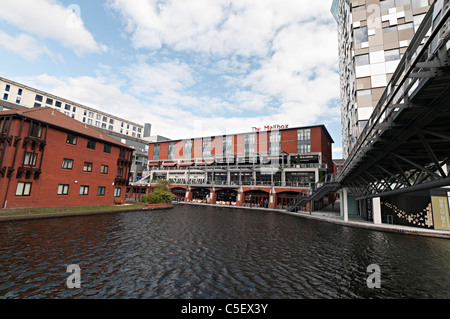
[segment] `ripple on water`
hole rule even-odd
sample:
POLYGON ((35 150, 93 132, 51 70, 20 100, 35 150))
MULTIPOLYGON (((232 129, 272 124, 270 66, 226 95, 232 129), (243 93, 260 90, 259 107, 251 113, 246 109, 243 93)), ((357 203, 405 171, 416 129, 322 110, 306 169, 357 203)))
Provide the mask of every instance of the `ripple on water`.
POLYGON ((91 216, 62 219, 26 221, 0 224, 0 298, 284 298, 446 298, 450 297, 450 264, 448 260, 450 245, 447 240, 390 234, 345 227, 268 212, 243 211, 221 208, 197 207, 181 205, 167 211, 91 216), (382 289, 376 291, 366 288, 367 266, 373 263, 380 264, 382 272, 382 289), (69 290, 66 285, 68 264, 80 264, 82 289, 69 290))

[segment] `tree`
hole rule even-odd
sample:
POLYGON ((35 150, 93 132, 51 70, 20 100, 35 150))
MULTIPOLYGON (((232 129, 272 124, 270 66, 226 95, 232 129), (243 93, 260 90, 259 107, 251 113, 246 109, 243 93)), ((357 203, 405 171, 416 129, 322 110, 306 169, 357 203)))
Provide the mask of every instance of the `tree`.
POLYGON ((156 186, 154 188, 152 193, 145 195, 142 197, 142 201, 148 204, 170 203, 174 198, 175 197, 170 190, 170 181, 159 179, 157 182, 156 186))

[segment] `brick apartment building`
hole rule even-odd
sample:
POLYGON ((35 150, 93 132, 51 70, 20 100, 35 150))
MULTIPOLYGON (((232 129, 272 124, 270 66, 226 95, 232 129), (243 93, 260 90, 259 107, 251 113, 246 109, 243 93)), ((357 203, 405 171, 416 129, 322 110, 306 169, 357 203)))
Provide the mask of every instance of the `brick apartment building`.
POLYGON ((133 149, 102 133, 93 128, 49 107, 40 108, 0 111, 0 208, 51 207, 105 205, 110 205, 124 202, 129 179, 133 149))
MULTIPOLYGON (((283 208, 301 193, 305 193, 326 174, 334 174, 335 166, 332 159, 332 146, 334 142, 324 124, 315 126, 288 128, 261 130, 253 128, 253 132, 220 136, 215 136, 151 143, 149 149, 149 168, 144 179, 139 183, 131 183, 129 197, 137 199, 150 190, 158 178, 170 180, 172 191, 180 201, 207 201, 214 204, 226 203, 238 206, 255 205, 266 205, 270 208, 283 208)), ((319 208, 326 203, 322 201, 314 206, 319 208)))

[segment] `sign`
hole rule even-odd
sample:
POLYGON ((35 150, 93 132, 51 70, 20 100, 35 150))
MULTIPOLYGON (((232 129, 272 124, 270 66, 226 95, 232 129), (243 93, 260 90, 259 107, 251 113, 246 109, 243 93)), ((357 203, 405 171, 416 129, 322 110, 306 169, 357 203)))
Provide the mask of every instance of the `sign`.
POLYGON ((434 197, 433 195, 432 200, 432 207, 434 224, 434 228, 437 230, 450 230, 449 209, 448 197, 434 197))
MULTIPOLYGON (((285 129, 289 128, 289 125, 283 125, 275 124, 273 125, 268 125, 264 126, 264 130, 270 130, 285 129)), ((261 131, 263 129, 256 127, 252 127, 252 131, 255 132, 261 131)))

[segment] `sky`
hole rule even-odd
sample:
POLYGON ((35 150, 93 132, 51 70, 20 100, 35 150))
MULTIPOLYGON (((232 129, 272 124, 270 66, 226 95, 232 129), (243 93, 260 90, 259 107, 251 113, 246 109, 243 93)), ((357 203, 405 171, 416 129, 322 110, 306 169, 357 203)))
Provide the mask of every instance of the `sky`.
POLYGON ((342 147, 339 96, 337 25, 330 12, 332 0, 94 0, 0 0, 0 75, 10 79, 76 102, 141 124, 152 123, 152 134, 174 139, 251 132, 253 127, 263 128, 267 125, 287 125, 291 127, 324 124, 334 140, 333 158, 342 158, 342 147))

